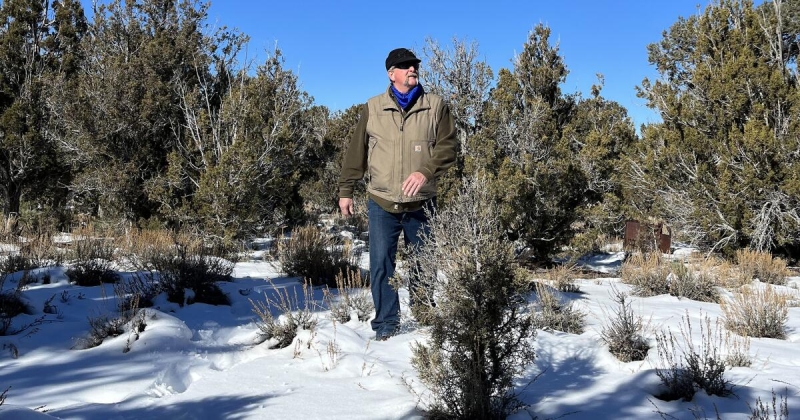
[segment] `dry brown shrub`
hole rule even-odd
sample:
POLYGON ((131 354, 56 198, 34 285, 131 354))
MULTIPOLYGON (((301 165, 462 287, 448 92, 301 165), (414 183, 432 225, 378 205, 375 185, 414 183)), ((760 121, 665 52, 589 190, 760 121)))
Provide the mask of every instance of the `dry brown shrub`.
POLYGON ((719 297, 719 292, 717 286, 718 282, 717 277, 713 271, 700 264, 685 264, 677 260, 670 265, 671 272, 669 284, 669 290, 671 295, 705 302, 717 302, 719 297))
POLYGON ((679 261, 667 261, 658 253, 652 254, 634 254, 623 264, 621 272, 621 280, 633 286, 633 295, 648 297, 667 293, 677 297, 707 302, 717 302, 719 294, 720 275, 715 262, 701 259, 694 257, 689 258, 689 262, 679 261))
POLYGON ((575 265, 559 265, 547 271, 547 279, 550 285, 560 292, 575 293, 580 293, 580 286, 574 282, 577 273, 575 265))
POLYGON ((729 261, 722 259, 714 258, 709 260, 709 264, 713 264, 713 269, 717 276, 719 285, 728 289, 735 290, 745 285, 750 283, 753 279, 744 279, 740 272, 739 267, 729 261))
POLYGON ((670 273, 670 269, 668 265, 664 263, 663 259, 659 253, 635 253, 622 265, 620 276, 622 281, 633 286, 633 294, 640 296, 652 296, 669 293, 669 284, 668 277, 670 273))
POLYGON ((770 253, 745 249, 736 251, 736 260, 738 264, 741 281, 745 283, 757 279, 765 283, 780 285, 786 285, 786 279, 790 274, 787 268, 787 263, 783 259, 775 258, 770 253))
POLYGON ((324 290, 325 299, 331 311, 331 316, 334 320, 344 323, 349 322, 354 312, 359 321, 366 322, 370 317, 374 310, 374 306, 369 285, 368 279, 362 276, 360 270, 352 270, 345 273, 340 272, 336 277, 336 288, 339 292, 334 294, 329 287, 324 290))
POLYGON ((352 246, 350 241, 340 244, 333 238, 327 235, 314 225, 307 225, 293 230, 290 239, 278 243, 278 257, 284 270, 288 275, 302 277, 311 281, 313 285, 322 285, 335 286, 335 276, 340 272, 358 269, 358 262, 360 258, 360 251, 352 246))
POLYGON ((94 286, 103 283, 115 283, 120 279, 112 268, 116 252, 116 246, 114 237, 106 236, 104 232, 97 231, 91 226, 74 230, 72 240, 67 251, 67 258, 70 262, 70 266, 66 273, 71 281, 82 286, 94 286))
POLYGON ((151 277, 157 272, 159 290, 166 292, 170 301, 181 304, 199 302, 215 305, 227 305, 231 302, 216 283, 222 281, 230 281, 234 265, 238 258, 233 248, 224 243, 214 242, 200 236, 188 233, 177 233, 164 230, 141 230, 128 233, 124 240, 124 254, 129 264, 139 271, 147 271, 151 277), (185 289, 191 289, 194 293, 193 297, 185 294, 185 289))
POLYGON ((627 294, 613 287, 611 294, 618 307, 613 310, 613 314, 604 325, 601 332, 601 338, 609 347, 609 351, 622 362, 640 361, 645 359, 650 345, 643 336, 644 324, 641 316, 634 314, 627 294))
POLYGON ((679 398, 689 402, 698 390, 702 389, 709 395, 715 395, 723 397, 730 395, 733 387, 731 382, 723 376, 728 367, 725 362, 722 350, 724 340, 718 320, 712 325, 710 318, 703 316, 699 322, 701 339, 699 344, 694 340, 691 319, 687 311, 679 328, 681 334, 675 334, 669 329, 656 333, 657 350, 660 363, 656 369, 656 373, 668 390, 658 397, 665 400, 674 400, 679 398))
POLYGON ((583 333, 584 327, 585 313, 575 308, 572 303, 562 304, 554 292, 553 288, 545 284, 537 283, 534 287, 539 306, 539 310, 536 314, 534 321, 537 328, 545 330, 555 330, 575 334, 579 334, 583 333))
POLYGON ((273 348, 284 348, 289 346, 297 335, 299 330, 315 330, 318 323, 318 319, 314 312, 313 286, 307 282, 302 285, 302 294, 298 294, 296 287, 291 294, 287 288, 275 288, 270 281, 275 293, 265 294, 265 300, 257 300, 249 299, 254 313, 258 316, 256 323, 260 331, 260 337, 262 341, 270 340, 269 347, 273 348), (280 313, 277 319, 271 312, 274 308, 280 313))
POLYGON ((765 287, 743 286, 740 293, 735 294, 734 299, 724 299, 720 303, 724 316, 726 328, 740 335, 751 337, 785 338, 785 324, 788 318, 788 295, 777 292, 770 284, 765 287))

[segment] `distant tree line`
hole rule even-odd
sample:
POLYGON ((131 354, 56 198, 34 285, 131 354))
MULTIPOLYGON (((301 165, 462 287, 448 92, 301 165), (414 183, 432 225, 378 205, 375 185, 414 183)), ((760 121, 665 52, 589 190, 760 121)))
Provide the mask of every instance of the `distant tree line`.
MULTIPOLYGON (((300 224, 319 214, 336 210, 335 182, 344 145, 358 120, 358 105, 332 113, 299 88, 297 75, 284 68, 280 50, 269 51, 264 62, 254 66, 238 61, 249 37, 227 27, 213 28, 208 24, 208 5, 195 0, 117 0, 93 6, 91 22, 78 0, 4 0, 0 6, 0 201, 4 214, 65 229, 77 213, 145 227, 195 230, 216 238, 239 239, 300 224)), ((602 74, 588 96, 560 90, 569 71, 546 25, 536 25, 509 67, 494 71, 480 59, 477 44, 456 39, 445 47, 430 39, 422 51, 425 88, 442 95, 453 110, 461 143, 458 163, 441 184, 440 203, 445 207, 467 177, 479 174, 489 181, 488 189, 498 208, 503 233, 542 259, 566 249, 586 250, 598 246, 598 238, 620 236, 626 219, 659 220, 671 225, 677 238, 727 255, 746 247, 797 257, 800 252, 800 110, 797 59, 800 48, 800 5, 784 0, 767 1, 755 7, 750 0, 715 0, 703 11, 674 23, 657 43, 647 46, 650 63, 656 67, 659 78, 643 80, 637 92, 664 120, 642 126, 638 135, 625 107, 602 96, 602 74)))

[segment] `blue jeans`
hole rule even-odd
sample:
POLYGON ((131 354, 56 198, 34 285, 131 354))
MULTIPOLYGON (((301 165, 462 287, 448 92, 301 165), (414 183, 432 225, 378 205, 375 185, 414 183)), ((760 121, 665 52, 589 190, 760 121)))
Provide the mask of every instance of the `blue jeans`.
MULTIPOLYGON (((435 205, 435 198, 426 201, 424 207, 414 212, 389 213, 372 200, 368 200, 369 237, 370 275, 371 289, 376 315, 371 324, 377 336, 392 334, 398 326, 400 321, 400 305, 397 291, 389 284, 389 280, 394 274, 396 266, 396 257, 400 232, 404 233, 405 245, 413 250, 422 245, 422 235, 429 233, 428 219, 425 213, 425 208, 432 210, 435 205)), ((412 271, 410 282, 411 287, 415 287, 416 277, 412 271)))

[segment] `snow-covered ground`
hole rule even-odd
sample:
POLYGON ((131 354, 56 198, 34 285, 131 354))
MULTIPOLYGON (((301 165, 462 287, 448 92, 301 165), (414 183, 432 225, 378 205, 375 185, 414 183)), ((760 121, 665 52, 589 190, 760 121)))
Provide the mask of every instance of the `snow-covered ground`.
MULTIPOLYGON (((23 295, 36 314, 15 317, 15 326, 44 315, 47 322, 22 334, 0 338, 0 392, 10 386, 0 412, 0 419, 56 418, 90 420, 127 419, 406 419, 422 417, 429 394, 410 364, 412 342, 426 340, 426 330, 406 315, 400 334, 384 342, 376 342, 369 325, 355 319, 343 324, 331 320, 323 305, 321 288, 314 291, 319 323, 315 332, 303 331, 288 348, 270 349, 259 341, 251 300, 262 300, 276 288, 302 291, 298 279, 282 277, 278 264, 254 257, 235 264, 234 282, 219 284, 232 300, 232 306, 189 305, 182 307, 160 299, 147 312, 147 327, 126 353, 130 334, 106 340, 101 346, 85 350, 71 349, 89 330, 87 318, 115 311, 113 287, 81 287, 69 284, 62 268, 38 269, 35 276, 49 272, 51 284, 31 284, 23 295), (54 314, 43 313, 47 301, 57 309, 54 314)), ((655 348, 654 332, 668 328, 677 332, 687 314, 695 326, 705 317, 721 318, 720 305, 679 299, 666 295, 632 299, 633 309, 645 318, 652 347, 645 362, 620 363, 600 340, 600 332, 615 307, 611 289, 630 290, 614 276, 622 254, 610 254, 582 261, 610 277, 578 280, 582 293, 562 295, 587 314, 585 332, 579 335, 540 331, 532 344, 537 354, 535 362, 518 382, 521 399, 530 406, 512 419, 547 418, 589 419, 704 418, 747 419, 757 398, 771 402, 773 392, 787 396, 790 413, 800 413, 800 308, 790 308, 786 340, 752 339, 750 351, 752 366, 731 368, 725 376, 735 384, 734 396, 723 398, 699 392, 691 402, 659 400, 653 396, 663 390, 654 369, 660 361, 655 348)), ((796 294, 800 277, 793 277, 784 292, 796 294)), ((11 275, 4 287, 14 287, 16 279, 11 275)), ((698 327, 693 338, 700 340, 698 327)))

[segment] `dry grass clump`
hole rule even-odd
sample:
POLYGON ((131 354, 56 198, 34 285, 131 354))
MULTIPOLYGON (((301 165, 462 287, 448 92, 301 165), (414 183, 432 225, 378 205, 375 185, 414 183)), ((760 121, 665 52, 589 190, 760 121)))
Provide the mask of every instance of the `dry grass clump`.
POLYGON ((669 284, 669 290, 671 295, 687 298, 693 300, 705 302, 717 302, 719 298, 719 292, 717 286, 718 282, 717 277, 710 269, 702 264, 685 264, 681 262, 673 262, 670 266, 671 272, 669 284))
POLYGON ((733 299, 726 299, 720 302, 721 308, 724 315, 725 325, 728 330, 747 337, 785 338, 785 327, 788 317, 788 299, 787 295, 776 291, 772 286, 764 285, 767 287, 747 286, 742 287, 741 292, 736 294, 733 299))
POLYGON ((719 297, 718 284, 719 282, 714 263, 704 262, 691 262, 687 264, 680 261, 666 262, 659 253, 653 254, 635 254, 623 264, 621 272, 622 281, 633 286, 633 294, 646 297, 667 293, 677 297, 706 302, 716 302, 719 297))
POLYGON ((230 298, 218 287, 217 282, 230 281, 236 259, 233 248, 223 243, 209 242, 198 236, 185 233, 175 233, 167 231, 150 231, 144 230, 127 235, 124 241, 125 257, 134 268, 141 271, 148 271, 152 282, 157 279, 159 290, 167 293, 168 300, 181 305, 198 302, 216 305, 230 305, 230 298), (194 293, 188 295, 184 292, 188 289, 194 293))
POLYGON ((725 358, 726 365, 730 367, 749 367, 752 363, 752 359, 750 355, 750 338, 745 336, 743 337, 735 334, 729 331, 726 331, 724 348, 727 350, 727 354, 725 358))
POLYGON ((748 404, 748 405, 752 412, 748 418, 751 420, 790 420, 788 404, 788 389, 784 389, 784 394, 780 395, 780 402, 774 390, 772 390, 772 394, 771 403, 765 403, 759 396, 757 399, 754 407, 748 404))
POLYGON ((116 246, 113 238, 104 237, 90 227, 74 232, 73 240, 67 252, 67 258, 70 262, 70 266, 66 273, 70 281, 81 286, 94 286, 104 283, 115 283, 120 279, 112 268, 116 246))
POLYGON ((32 232, 26 235, 26 240, 21 249, 21 254, 26 256, 30 260, 32 265, 36 267, 42 267, 62 265, 65 257, 64 250, 58 247, 54 240, 53 236, 54 232, 44 231, 32 232))
POLYGON ((538 283, 534 287, 539 306, 539 310, 536 314, 534 321, 535 326, 539 329, 560 331, 575 334, 579 334, 583 333, 585 314, 579 310, 575 309, 571 303, 567 304, 562 304, 550 286, 538 283))
POLYGON ((287 240, 278 243, 278 258, 284 270, 288 275, 302 277, 311 281, 313 285, 326 285, 334 288, 337 273, 357 269, 360 256, 360 251, 354 248, 350 242, 340 244, 333 238, 327 235, 314 225, 308 225, 294 229, 287 240))
POLYGON ((609 347, 609 351, 622 362, 640 361, 645 359, 650 347, 647 341, 643 336, 644 324, 641 316, 635 315, 632 310, 630 301, 627 294, 616 289, 612 289, 612 296, 614 300, 618 305, 609 321, 603 327, 601 334, 601 338, 609 347))
POLYGON ((359 321, 364 322, 368 320, 374 310, 374 305, 369 288, 368 278, 362 277, 360 269, 337 274, 335 282, 338 293, 334 294, 328 287, 324 291, 325 299, 331 312, 332 319, 342 323, 349 322, 354 314, 359 321))
POLYGON ((736 259, 739 269, 739 275, 742 282, 749 282, 756 278, 764 283, 782 285, 786 285, 786 279, 790 274, 788 270, 786 261, 779 258, 774 258, 770 253, 745 249, 736 251, 736 259))
POLYGON ((739 267, 735 264, 727 260, 715 258, 709 258, 707 265, 712 266, 711 270, 715 273, 719 285, 727 289, 734 290, 752 282, 752 278, 745 279, 741 274, 739 267))
POLYGON ((668 277, 670 273, 669 266, 663 262, 663 259, 659 253, 635 253, 622 265, 620 276, 622 281, 633 286, 633 294, 639 296, 654 296, 669 293, 669 282, 668 277))
POLYGON ((680 327, 680 339, 682 346, 678 342, 679 338, 669 330, 658 332, 656 336, 657 349, 661 366, 656 368, 656 373, 667 390, 657 398, 669 401, 679 399, 690 402, 696 391, 702 389, 708 394, 724 397, 732 394, 732 383, 723 376, 728 367, 721 352, 723 340, 718 321, 713 330, 710 319, 706 317, 700 321, 700 342, 697 346, 693 337, 691 320, 687 312, 680 327))
POLYGON ((547 271, 547 279, 550 285, 560 292, 571 293, 580 293, 580 286, 575 283, 574 282, 576 270, 574 265, 559 265, 547 271))
POLYGON ((291 295, 287 289, 275 289, 275 296, 267 295, 264 301, 258 301, 250 300, 254 312, 258 317, 257 324, 262 341, 270 340, 269 347, 274 348, 284 348, 289 346, 297 335, 299 330, 314 330, 318 322, 316 315, 312 312, 313 292, 313 286, 307 282, 302 286, 302 302, 296 290, 291 295), (281 315, 277 318, 273 317, 272 308, 276 308, 281 315))
POLYGON ((166 230, 134 230, 127 233, 120 241, 120 252, 127 261, 123 261, 135 268, 135 269, 148 271, 156 269, 152 265, 152 261, 167 250, 174 246, 176 242, 180 242, 185 243, 190 241, 177 238, 175 234, 166 230))

